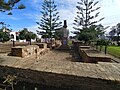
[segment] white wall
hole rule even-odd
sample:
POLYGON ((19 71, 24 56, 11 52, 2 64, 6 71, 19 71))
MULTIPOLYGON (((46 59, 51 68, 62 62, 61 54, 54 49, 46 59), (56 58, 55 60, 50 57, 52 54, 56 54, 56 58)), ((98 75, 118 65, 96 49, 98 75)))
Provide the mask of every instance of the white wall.
POLYGON ((9 37, 11 38, 10 41, 14 41, 12 40, 16 41, 16 32, 10 32, 10 36, 13 35, 15 37, 13 38, 9 37))

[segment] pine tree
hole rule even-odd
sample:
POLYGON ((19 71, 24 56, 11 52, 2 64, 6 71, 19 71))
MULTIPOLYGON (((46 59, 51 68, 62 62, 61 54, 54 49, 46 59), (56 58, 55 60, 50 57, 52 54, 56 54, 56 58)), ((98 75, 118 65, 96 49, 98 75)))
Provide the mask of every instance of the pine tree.
MULTIPOLYGON (((98 12, 94 15, 92 15, 93 12, 100 9, 100 7, 95 8, 95 6, 100 2, 98 1, 94 3, 94 0, 81 0, 81 2, 77 2, 78 4, 79 5, 75 7, 80 11, 77 12, 77 16, 74 21, 76 22, 74 24, 77 26, 82 26, 82 28, 87 28, 91 26, 92 25, 93 25, 98 22, 104 19, 105 18, 102 18, 97 21, 93 21, 93 19, 97 18, 100 13, 101 12, 98 12)), ((77 29, 79 30, 79 28, 74 28, 77 29)))
MULTIPOLYGON (((55 37, 55 32, 58 30, 60 30, 61 24, 62 23, 58 21, 60 16, 59 15, 58 16, 59 12, 58 13, 56 7, 57 9, 57 4, 56 6, 54 0, 44 0, 43 4, 42 5, 42 12, 41 10, 42 17, 40 22, 35 22, 39 25, 38 29, 43 30, 44 30, 44 34, 42 31, 42 34, 45 38, 46 37, 50 38, 55 37)), ((40 34, 41 34, 41 31, 38 31, 37 29, 37 33, 40 34)))
MULTIPOLYGON (((75 7, 78 9, 77 16, 77 18, 76 16, 73 24, 76 26, 72 28, 74 28, 74 29, 79 31, 80 32, 78 36, 80 36, 81 33, 85 38, 85 35, 88 41, 89 39, 87 38, 89 38, 86 34, 92 35, 91 33, 92 33, 91 31, 93 31, 93 28, 95 32, 96 30, 95 31, 97 24, 94 28, 94 25, 98 22, 99 22, 105 18, 102 18, 98 20, 93 20, 99 16, 100 12, 98 12, 95 14, 92 13, 100 9, 100 7, 96 7, 96 5, 100 2, 98 1, 94 2, 94 0, 81 0, 80 2, 76 2, 79 4, 75 7), (92 26, 92 30, 91 29, 92 26)), ((94 31, 93 35, 94 34, 95 33, 94 31)), ((84 38, 83 39, 84 41, 84 38)))

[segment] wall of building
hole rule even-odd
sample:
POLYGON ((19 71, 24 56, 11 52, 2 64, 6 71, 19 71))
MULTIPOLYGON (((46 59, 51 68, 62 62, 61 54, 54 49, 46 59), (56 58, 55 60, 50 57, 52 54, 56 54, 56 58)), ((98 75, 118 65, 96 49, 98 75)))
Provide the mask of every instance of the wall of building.
POLYGON ((10 39, 11 37, 10 41, 16 41, 16 32, 10 32, 10 39))

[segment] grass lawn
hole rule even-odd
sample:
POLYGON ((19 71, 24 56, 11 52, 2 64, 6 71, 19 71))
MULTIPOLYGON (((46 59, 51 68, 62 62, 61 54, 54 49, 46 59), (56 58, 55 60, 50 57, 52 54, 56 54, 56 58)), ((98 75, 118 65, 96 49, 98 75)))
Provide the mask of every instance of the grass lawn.
POLYGON ((72 45, 72 41, 70 40, 68 40, 68 45, 72 45))
POLYGON ((107 54, 108 53, 118 58, 120 58, 120 46, 108 46, 107 50, 107 54))

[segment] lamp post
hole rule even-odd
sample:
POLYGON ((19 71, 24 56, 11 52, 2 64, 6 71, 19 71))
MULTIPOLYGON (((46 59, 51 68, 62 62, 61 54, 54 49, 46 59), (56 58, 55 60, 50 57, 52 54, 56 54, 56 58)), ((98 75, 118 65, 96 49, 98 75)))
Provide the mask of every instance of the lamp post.
POLYGON ((13 47, 15 47, 15 42, 13 38, 13 47))

